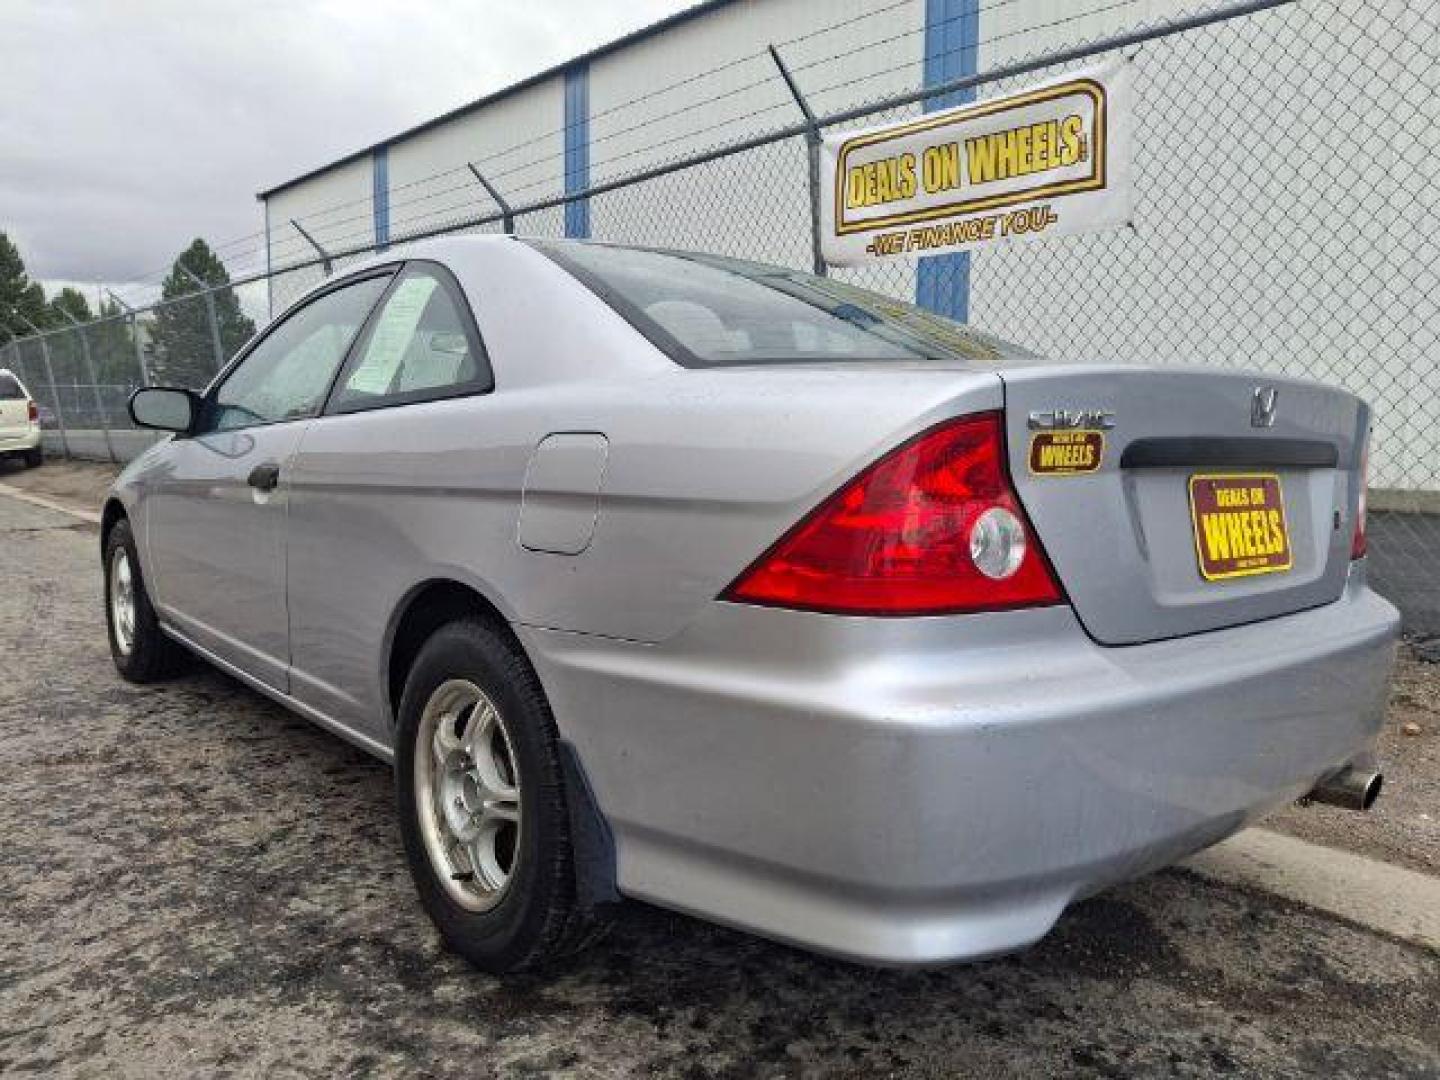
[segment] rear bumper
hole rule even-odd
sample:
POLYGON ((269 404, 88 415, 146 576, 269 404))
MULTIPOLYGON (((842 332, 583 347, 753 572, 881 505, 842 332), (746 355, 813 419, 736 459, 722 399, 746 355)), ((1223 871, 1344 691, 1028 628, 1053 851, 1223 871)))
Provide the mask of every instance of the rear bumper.
POLYGON ((0 454, 33 450, 41 445, 41 430, 38 425, 34 425, 26 430, 20 431, 8 430, 0 433, 0 454))
POLYGON ((1076 897, 1177 860, 1303 792, 1336 766, 1371 751, 1383 717, 1398 621, 1395 609, 1368 589, 1358 563, 1341 600, 1327 606, 1255 624, 1147 645, 1105 649, 1087 638, 1067 607, 959 618, 887 620, 841 618, 717 603, 670 643, 648 645, 521 627, 566 737, 576 747, 616 840, 618 885, 625 893, 824 951, 879 963, 927 963, 980 958, 1039 939, 1076 897))

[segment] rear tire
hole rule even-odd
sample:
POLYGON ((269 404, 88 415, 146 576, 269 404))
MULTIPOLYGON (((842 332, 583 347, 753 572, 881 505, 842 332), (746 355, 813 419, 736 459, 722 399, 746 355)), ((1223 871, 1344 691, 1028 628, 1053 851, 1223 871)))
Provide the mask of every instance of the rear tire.
POLYGON ((449 947, 480 969, 498 974, 540 967, 585 945, 595 929, 594 915, 577 901, 576 867, 557 727, 532 667, 513 641, 479 620, 465 619, 440 627, 422 647, 409 672, 400 706, 396 748, 396 776, 399 817, 407 860, 422 904, 449 947))
POLYGON ((185 655, 181 646, 165 635, 149 600, 129 521, 123 518, 110 529, 104 548, 105 610, 107 631, 113 660, 117 670, 125 680, 135 683, 149 683, 173 674, 181 665, 185 655))
POLYGON ((25 451, 23 457, 25 465, 29 468, 36 468, 42 465, 44 460, 42 447, 36 447, 25 451))

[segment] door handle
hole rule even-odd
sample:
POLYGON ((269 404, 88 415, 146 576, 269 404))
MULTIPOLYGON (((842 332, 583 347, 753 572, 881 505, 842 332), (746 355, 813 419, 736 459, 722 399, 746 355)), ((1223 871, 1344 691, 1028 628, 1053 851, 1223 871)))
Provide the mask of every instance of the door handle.
POLYGON ((278 486, 280 477, 280 465, 276 463, 264 463, 254 467, 247 477, 247 483, 252 487, 261 491, 272 491, 278 486))

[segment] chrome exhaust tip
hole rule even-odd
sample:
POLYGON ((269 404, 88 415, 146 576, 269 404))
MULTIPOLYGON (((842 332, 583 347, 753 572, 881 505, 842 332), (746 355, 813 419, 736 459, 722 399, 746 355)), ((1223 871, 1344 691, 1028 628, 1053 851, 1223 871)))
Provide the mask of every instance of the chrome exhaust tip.
POLYGON ((1323 779, 1309 792, 1304 801, 1321 803, 1358 811, 1368 811, 1379 796, 1383 786, 1383 776, 1381 772, 1347 765, 1337 772, 1323 779))

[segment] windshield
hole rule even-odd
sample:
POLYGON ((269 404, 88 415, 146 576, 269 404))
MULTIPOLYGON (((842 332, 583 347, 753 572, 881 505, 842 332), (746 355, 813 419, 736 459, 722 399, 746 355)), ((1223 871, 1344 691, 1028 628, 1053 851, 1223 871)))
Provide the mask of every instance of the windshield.
POLYGON ((677 362, 692 367, 857 361, 960 362, 990 367, 1000 361, 1029 355, 1019 348, 882 294, 798 271, 717 256, 572 242, 532 241, 533 245, 573 274, 677 362))

